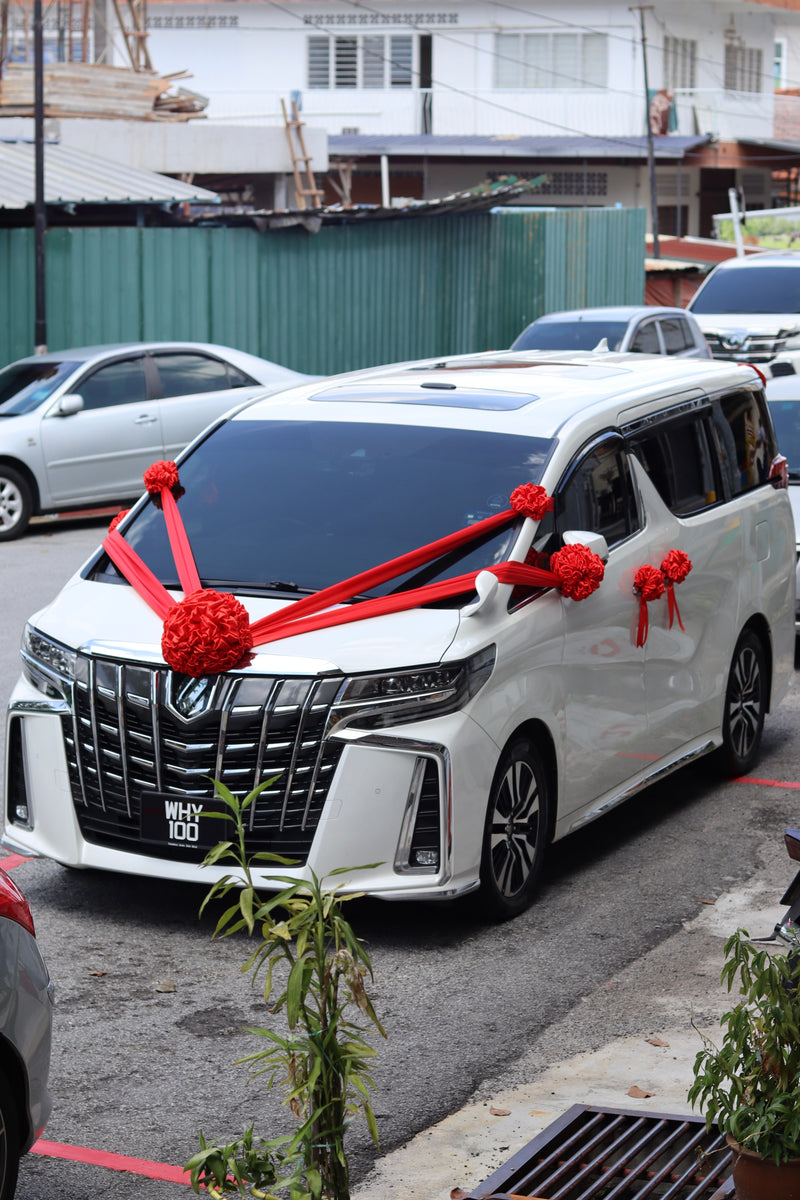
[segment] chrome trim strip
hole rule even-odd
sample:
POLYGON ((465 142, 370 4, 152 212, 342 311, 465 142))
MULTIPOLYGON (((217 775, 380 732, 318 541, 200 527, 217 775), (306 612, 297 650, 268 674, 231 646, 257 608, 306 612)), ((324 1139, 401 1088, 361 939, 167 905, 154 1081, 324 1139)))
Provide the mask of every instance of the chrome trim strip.
POLYGON ((574 832, 644 789, 651 786, 675 771, 716 749, 716 744, 710 739, 697 748, 679 756, 674 760, 650 772, 638 782, 629 785, 570 825, 569 832, 574 832))
POLYGON ((155 669, 150 673, 150 699, 152 742, 152 760, 154 765, 156 780, 156 791, 164 792, 161 752, 160 728, 159 723, 159 700, 158 691, 161 672, 155 669))
MULTIPOLYGON (((274 709, 280 684, 277 679, 273 679, 268 692, 264 699, 262 708, 263 712, 260 731, 252 786, 254 790, 261 782, 264 755, 269 729, 269 725, 274 709)), ((250 817, 250 830, 254 829, 255 804, 251 806, 250 817)))
POLYGON ((55 715, 59 716, 68 714, 72 711, 68 701, 52 699, 34 700, 25 699, 11 702, 8 707, 8 715, 17 714, 55 715))
POLYGON ((98 794, 103 812, 107 812, 103 784, 103 770, 101 760, 97 711, 95 694, 96 688, 96 660, 89 658, 89 694, 90 716, 97 782, 98 794))
POLYGON ((302 744, 307 717, 312 706, 313 700, 320 686, 320 679, 310 681, 307 693, 302 705, 295 736, 290 764, 288 769, 283 801, 278 828, 283 832, 290 796, 290 792, 296 769, 297 761, 302 744))
POLYGON ((121 772, 128 818, 132 818, 129 775, 128 766, 127 732, 124 701, 125 669, 124 665, 118 663, 115 668, 117 695, 116 699, 121 772))
MULTIPOLYGON (((421 868, 411 868, 410 855, 415 823, 420 801, 428 759, 420 756, 416 759, 409 788, 393 865, 396 873, 417 873, 421 868)), ((424 873, 431 874, 430 868, 423 868, 424 873)))
POLYGON ((74 681, 72 685, 72 702, 70 715, 72 724, 74 748, 81 793, 81 801, 84 807, 88 807, 84 774, 83 755, 80 737, 80 721, 78 715, 78 703, 77 698, 78 684, 74 681))

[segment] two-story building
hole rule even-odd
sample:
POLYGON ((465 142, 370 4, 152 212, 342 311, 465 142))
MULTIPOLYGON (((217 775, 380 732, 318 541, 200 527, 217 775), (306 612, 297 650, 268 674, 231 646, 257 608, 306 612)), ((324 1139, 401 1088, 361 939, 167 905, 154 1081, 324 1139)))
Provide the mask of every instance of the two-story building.
MULTIPOLYGON (((800 0, 661 0, 640 7, 607 0, 439 0, 148 0, 146 26, 149 55, 161 73, 189 69, 192 87, 209 99, 204 119, 167 132, 140 130, 126 139, 89 120, 58 128, 61 139, 100 154, 106 138, 141 166, 173 174, 191 172, 197 182, 276 209, 293 203, 281 104, 296 100, 310 143, 313 168, 326 175, 326 198, 397 204, 403 197, 436 198, 501 175, 549 176, 536 199, 556 206, 639 205, 651 209, 651 177, 655 179, 659 227, 663 233, 709 234, 712 214, 728 208, 728 188, 738 186, 750 207, 765 207, 773 200, 773 171, 800 167, 800 96, 776 96, 775 86, 791 87, 793 46, 800 45, 800 0), (233 146, 246 147, 247 166, 230 167, 233 146), (648 140, 649 113, 657 131, 648 140)), ((105 59, 124 63, 125 48, 119 36, 105 38, 105 59)), ((95 0, 94 23, 99 31, 104 0, 95 0)))

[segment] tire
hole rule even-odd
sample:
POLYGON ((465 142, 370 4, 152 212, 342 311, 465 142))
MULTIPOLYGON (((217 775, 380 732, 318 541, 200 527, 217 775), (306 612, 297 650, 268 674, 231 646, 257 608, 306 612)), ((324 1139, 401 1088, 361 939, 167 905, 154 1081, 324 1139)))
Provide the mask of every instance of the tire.
POLYGON ((548 834, 550 803, 548 775, 534 742, 519 736, 507 746, 498 764, 488 802, 482 850, 480 901, 484 910, 499 919, 508 919, 517 915, 529 906, 534 896, 542 870, 548 834))
POLYGON ((0 1072, 0 1200, 12 1200, 16 1189, 20 1155, 20 1133, 19 1116, 11 1089, 5 1076, 0 1072))
POLYGON ((723 741, 717 756, 719 768, 727 777, 737 777, 750 771, 758 759, 765 715, 768 701, 768 679, 767 658, 762 641, 753 630, 747 629, 741 634, 734 650, 725 695, 722 731, 723 741))
POLYGON ((0 542, 19 537, 27 528, 32 514, 32 495, 30 487, 22 475, 11 467, 0 466, 0 542))

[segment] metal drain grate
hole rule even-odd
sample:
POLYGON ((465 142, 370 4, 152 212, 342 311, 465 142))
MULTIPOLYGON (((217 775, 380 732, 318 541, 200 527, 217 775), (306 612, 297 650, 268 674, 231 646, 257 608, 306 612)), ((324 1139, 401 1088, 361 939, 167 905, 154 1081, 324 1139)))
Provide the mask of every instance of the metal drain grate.
POLYGON ((731 1153, 721 1134, 706 1131, 702 1118, 574 1105, 469 1194, 469 1200, 506 1200, 510 1197, 524 1197, 539 1200, 719 1200, 733 1196, 731 1153))

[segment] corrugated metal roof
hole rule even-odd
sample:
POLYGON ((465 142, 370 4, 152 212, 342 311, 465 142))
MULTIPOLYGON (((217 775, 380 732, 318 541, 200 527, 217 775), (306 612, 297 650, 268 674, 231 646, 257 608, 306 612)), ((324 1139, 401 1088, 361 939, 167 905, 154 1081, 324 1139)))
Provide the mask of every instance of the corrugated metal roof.
MULTIPOLYGON (((160 204, 174 202, 219 202, 218 196, 210 190, 185 184, 154 172, 131 167, 48 141, 44 149, 44 179, 46 204, 160 204)), ((34 203, 35 189, 35 149, 32 141, 0 141, 0 209, 22 209, 34 203)))
MULTIPOLYGON (((399 156, 464 157, 531 159, 541 160, 571 158, 602 159, 625 157, 647 159, 648 140, 645 136, 610 138, 579 136, 451 136, 429 135, 354 135, 330 135, 329 140, 329 155, 343 157, 365 157, 378 155, 399 156)), ((711 141, 710 134, 687 137, 670 135, 654 137, 654 154, 657 159, 681 159, 690 151, 711 141)))

